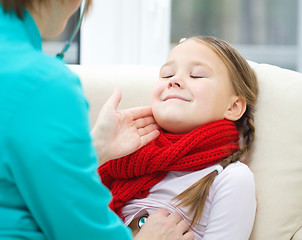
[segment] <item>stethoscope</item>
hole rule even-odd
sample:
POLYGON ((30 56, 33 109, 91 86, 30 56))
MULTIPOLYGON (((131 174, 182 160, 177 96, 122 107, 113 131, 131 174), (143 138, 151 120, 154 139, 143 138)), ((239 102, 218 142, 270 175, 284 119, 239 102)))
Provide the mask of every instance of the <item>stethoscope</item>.
POLYGON ((64 58, 64 54, 66 53, 75 37, 77 34, 81 26, 85 12, 87 8, 87 0, 83 0, 82 5, 83 7, 81 8, 82 10, 80 14, 80 16, 76 26, 67 42, 65 44, 61 52, 60 52, 55 56, 58 58, 62 60, 64 58))

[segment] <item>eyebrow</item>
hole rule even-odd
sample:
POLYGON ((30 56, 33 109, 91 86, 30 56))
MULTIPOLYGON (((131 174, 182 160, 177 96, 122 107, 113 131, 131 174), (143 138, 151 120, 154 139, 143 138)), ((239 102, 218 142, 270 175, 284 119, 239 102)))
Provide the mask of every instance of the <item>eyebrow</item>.
POLYGON ((204 67, 210 71, 213 72, 213 68, 211 67, 206 63, 204 62, 194 61, 193 60, 192 65, 196 66, 200 66, 204 67))
POLYGON ((172 66, 170 65, 175 65, 175 62, 174 61, 171 61, 167 62, 163 65, 162 66, 160 69, 161 70, 165 67, 172 66))

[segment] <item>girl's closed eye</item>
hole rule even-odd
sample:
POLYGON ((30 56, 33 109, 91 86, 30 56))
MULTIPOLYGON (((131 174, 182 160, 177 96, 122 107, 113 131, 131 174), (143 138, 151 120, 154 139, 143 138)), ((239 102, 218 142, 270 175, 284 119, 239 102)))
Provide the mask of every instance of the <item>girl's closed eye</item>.
POLYGON ((207 77, 207 73, 205 71, 201 70, 194 70, 196 71, 192 71, 190 75, 191 78, 196 79, 201 78, 205 78, 207 77))
POLYGON ((166 74, 168 75, 163 75, 162 78, 170 78, 174 76, 173 74, 166 74))
POLYGON ((168 63, 164 64, 160 70, 160 78, 167 79, 168 79, 174 76, 175 75, 175 71, 173 66, 171 66, 171 63, 168 63))
POLYGON ((194 79, 202 78, 206 78, 206 74, 202 73, 193 73, 189 76, 194 79))
POLYGON ((204 78, 204 76, 200 75, 192 75, 189 77, 196 79, 200 78, 204 78))
POLYGON ((160 77, 163 78, 170 78, 174 76, 175 75, 173 71, 166 69, 162 70, 160 73, 160 77))

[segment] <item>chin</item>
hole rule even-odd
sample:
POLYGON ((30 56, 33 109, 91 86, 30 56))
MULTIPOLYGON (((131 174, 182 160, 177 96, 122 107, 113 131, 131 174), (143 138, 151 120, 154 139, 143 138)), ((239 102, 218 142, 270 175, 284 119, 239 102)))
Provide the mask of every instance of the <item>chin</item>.
POLYGON ((192 121, 188 120, 187 113, 184 111, 179 111, 179 109, 171 108, 165 108, 163 109, 154 107, 152 108, 153 112, 153 115, 156 122, 161 128, 168 132, 177 134, 189 132, 195 128, 192 123, 192 121))
POLYGON ((161 128, 167 132, 172 133, 178 134, 185 133, 189 132, 195 128, 196 127, 188 126, 187 125, 187 120, 186 122, 180 121, 178 121, 174 119, 168 119, 170 120, 165 119, 161 119, 159 120, 155 119, 157 123, 161 128))
POLYGON ((180 134, 187 133, 193 130, 194 128, 193 129, 189 128, 182 128, 178 126, 169 126, 162 128, 167 132, 175 134, 180 134))

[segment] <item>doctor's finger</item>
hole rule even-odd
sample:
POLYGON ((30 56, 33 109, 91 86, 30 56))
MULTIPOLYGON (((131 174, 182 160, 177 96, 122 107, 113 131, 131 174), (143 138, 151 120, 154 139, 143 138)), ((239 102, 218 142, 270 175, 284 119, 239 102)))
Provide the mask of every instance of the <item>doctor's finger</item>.
POLYGON ((150 132, 149 133, 144 135, 140 137, 141 143, 139 147, 140 148, 144 146, 150 142, 154 140, 158 137, 160 133, 159 130, 154 130, 150 132))
POLYGON ((146 106, 142 107, 137 107, 129 109, 127 110, 130 111, 133 116, 133 120, 137 120, 137 119, 146 117, 151 116, 153 116, 152 109, 150 106, 146 106))
POLYGON ((155 121, 153 117, 151 116, 147 117, 146 117, 135 120, 135 126, 138 128, 143 128, 151 124, 155 123, 155 121))
POLYGON ((181 215, 176 212, 171 213, 168 217, 169 218, 176 224, 180 223, 182 220, 182 219, 181 215))
POLYGON ((182 240, 194 240, 195 236, 193 232, 187 232, 179 239, 182 240))
POLYGON ((151 124, 145 127, 139 128, 138 131, 139 135, 142 136, 149 134, 151 132, 156 131, 154 130, 159 130, 159 126, 157 124, 153 123, 154 124, 151 124))
POLYGON ((105 103, 103 106, 103 108, 107 108, 116 110, 120 102, 122 97, 120 89, 116 88, 115 88, 113 93, 105 103))
POLYGON ((188 231, 189 231, 190 227, 190 226, 185 220, 181 220, 177 225, 179 233, 182 234, 180 233, 184 233, 188 231))

